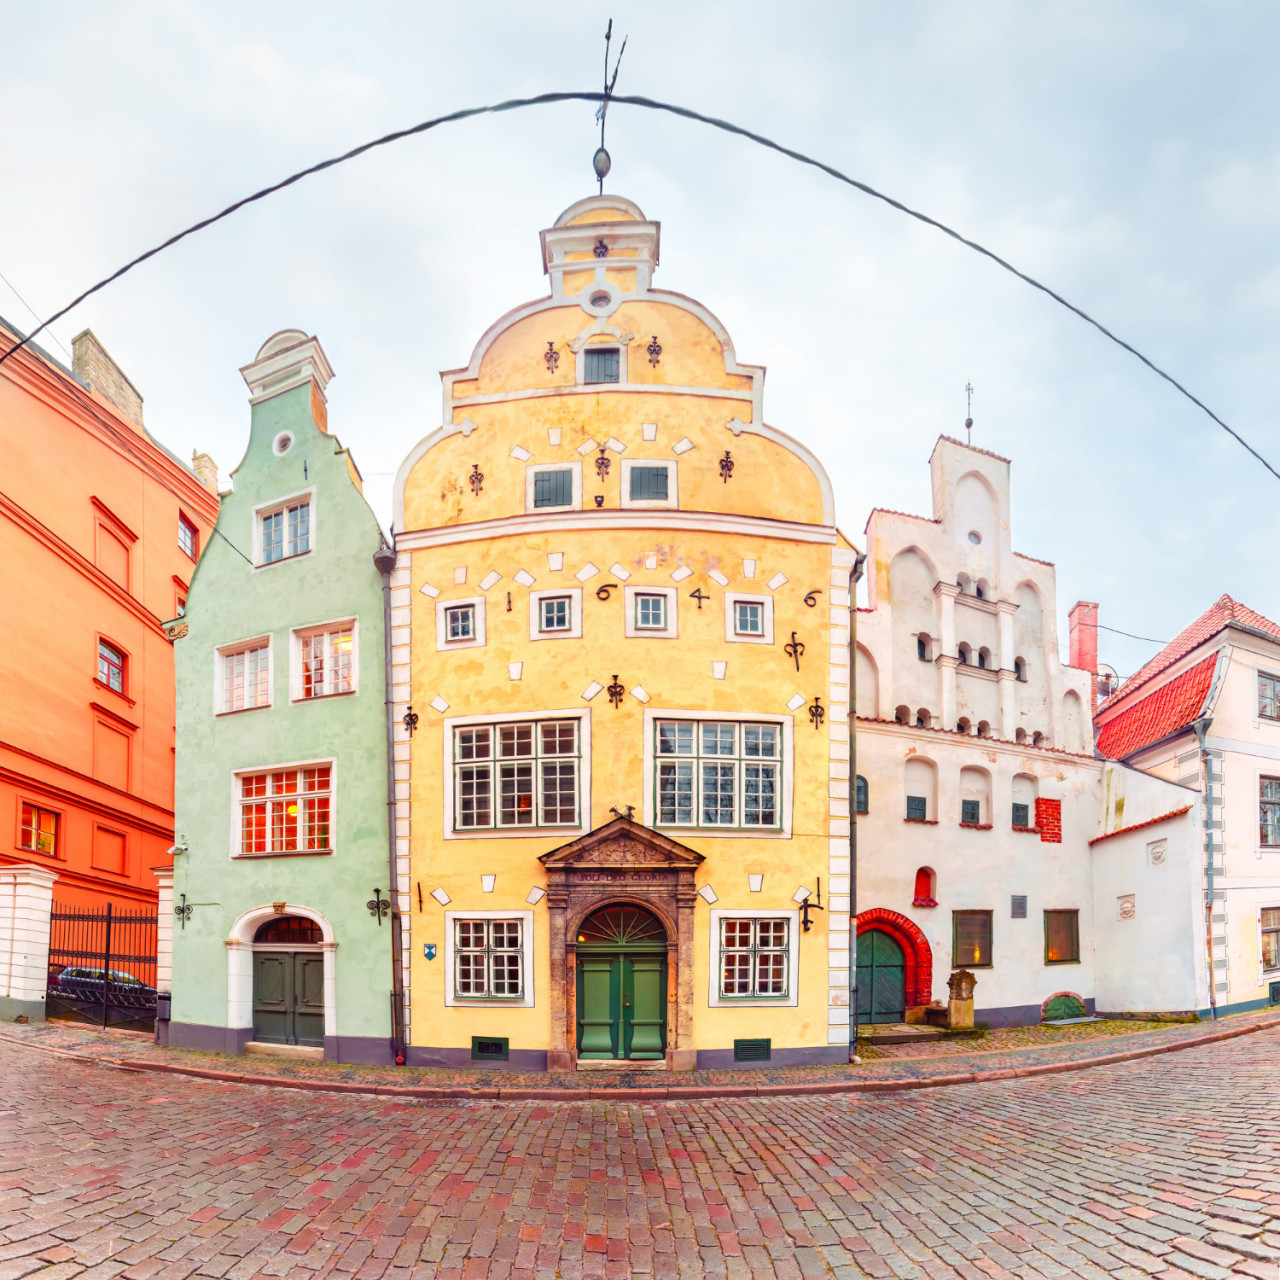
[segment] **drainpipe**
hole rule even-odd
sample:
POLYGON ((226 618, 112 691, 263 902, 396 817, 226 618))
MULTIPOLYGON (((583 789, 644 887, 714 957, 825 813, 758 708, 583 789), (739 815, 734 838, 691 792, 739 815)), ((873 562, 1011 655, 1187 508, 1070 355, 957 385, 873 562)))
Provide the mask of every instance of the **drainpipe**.
POLYGON ((392 903, 390 918, 392 967, 390 1044, 395 1065, 404 1065, 405 1060, 401 922, 396 851, 396 819, 394 745, 394 714, 392 692, 391 576, 397 559, 394 549, 383 542, 372 559, 382 578, 384 634, 384 670, 386 741, 386 792, 387 796, 389 897, 392 903))
POLYGON ((1213 919, 1215 878, 1214 845, 1212 822, 1213 802, 1212 777, 1212 760, 1206 744, 1206 736, 1213 717, 1200 717, 1191 724, 1198 741, 1205 782, 1205 825, 1208 847, 1206 926, 1206 943, 1208 963, 1208 983, 1209 1005, 1213 1022, 1217 1019, 1215 956, 1213 938, 1213 919))
POLYGON ((864 570, 866 553, 858 553, 850 575, 849 589, 851 614, 849 727, 850 731, 850 776, 851 790, 849 846, 850 859, 849 990, 850 1029, 849 1034, 849 1062, 860 1065, 861 1061, 856 1052, 858 1023, 857 995, 857 784, 856 719, 854 712, 856 705, 856 589, 864 570))

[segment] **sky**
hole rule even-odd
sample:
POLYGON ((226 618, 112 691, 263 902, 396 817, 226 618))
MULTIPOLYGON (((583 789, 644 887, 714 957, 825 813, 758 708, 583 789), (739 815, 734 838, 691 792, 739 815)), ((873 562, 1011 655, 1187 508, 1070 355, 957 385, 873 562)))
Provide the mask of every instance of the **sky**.
MULTIPOLYGON (((944 221, 1071 299, 1183 382, 1280 469, 1280 142, 1280 7, 1241 2, 917 0, 912 3, 657 3, 615 11, 615 36, 628 38, 617 89, 682 104, 771 136, 944 221)), ((617 105, 609 114, 610 190, 631 197, 663 230, 658 286, 697 297, 726 323, 740 360, 767 366, 765 419, 809 444, 832 474, 840 525, 858 545, 873 505, 929 514, 928 456, 939 433, 961 436, 971 382, 974 444, 1012 458, 1014 548, 1057 565, 1060 640, 1075 599, 1098 601, 1102 625, 1166 641, 1225 592, 1280 621, 1280 578, 1275 569, 1280 483, 1169 385, 1059 306, 946 237, 811 169, 697 124, 617 105)), ((25 329, 52 311, 144 249, 260 187, 356 144, 449 110, 547 91, 599 89, 608 5, 325 3, 154 0, 26 6, 3 0, 0 83, 0 314, 25 329)), ((57 323, 43 341, 55 357, 88 325, 144 395, 147 428, 179 457, 208 450, 228 478, 248 439, 247 391, 238 371, 274 331, 291 326, 318 335, 337 374, 328 388, 330 427, 353 451, 384 526, 398 462, 441 418, 439 371, 464 365, 483 330, 513 306, 546 293, 536 233, 593 188, 594 107, 567 103, 460 123, 380 150, 253 206, 144 265, 57 323)), ((1155 652, 1156 645, 1103 632, 1100 656, 1127 676, 1155 652)))

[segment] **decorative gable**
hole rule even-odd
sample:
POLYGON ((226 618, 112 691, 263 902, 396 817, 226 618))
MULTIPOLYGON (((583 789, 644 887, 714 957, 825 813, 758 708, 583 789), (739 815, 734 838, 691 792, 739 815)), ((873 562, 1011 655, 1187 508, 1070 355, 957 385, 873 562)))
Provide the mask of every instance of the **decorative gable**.
POLYGON ((704 861, 703 855, 626 817, 619 817, 563 846, 542 855, 539 860, 549 869, 567 869, 578 866, 627 868, 634 867, 661 867, 673 869, 694 868, 704 861))

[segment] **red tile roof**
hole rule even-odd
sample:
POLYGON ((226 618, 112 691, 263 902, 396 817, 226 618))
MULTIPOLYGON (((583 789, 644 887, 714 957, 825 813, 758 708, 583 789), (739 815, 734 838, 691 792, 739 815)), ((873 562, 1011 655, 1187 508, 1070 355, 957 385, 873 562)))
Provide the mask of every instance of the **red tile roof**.
POLYGON ((1111 838, 1146 828, 1183 815, 1190 811, 1192 805, 1188 805, 1147 820, 1143 822, 1129 825, 1104 834, 1089 841, 1090 846, 1111 838))
POLYGON ((1210 688, 1218 656, 1216 651, 1184 672, 1156 688, 1132 705, 1118 712, 1111 718, 1096 723, 1096 746, 1099 754, 1112 759, 1123 759, 1137 751, 1187 726, 1201 714, 1210 688))
POLYGON ((1280 626, 1224 594, 1220 599, 1168 644, 1152 659, 1124 682, 1116 692, 1099 708, 1101 712, 1162 672, 1223 629, 1232 621, 1272 634, 1280 638, 1280 626))

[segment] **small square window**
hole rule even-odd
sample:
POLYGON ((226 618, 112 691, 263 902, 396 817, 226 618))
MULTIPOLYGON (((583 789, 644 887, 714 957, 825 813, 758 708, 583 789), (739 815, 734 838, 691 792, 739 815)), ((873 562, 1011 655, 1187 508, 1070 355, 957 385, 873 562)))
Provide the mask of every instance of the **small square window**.
POLYGON ((734 624, 735 632, 740 635, 762 636, 764 632, 764 604, 756 602, 739 601, 734 604, 734 624))
POLYGON ((1030 806, 1026 803, 1014 802, 1012 805, 1012 825, 1016 827, 1030 827, 1030 806))
POLYGON ((298 661, 301 680, 300 698, 307 699, 355 692, 355 668, 354 663, 355 637, 353 624, 344 624, 331 629, 312 631, 301 634, 298 639, 298 661))
POLYGON ((179 513, 178 530, 178 538, 180 549, 193 561, 197 560, 199 538, 198 531, 195 525, 183 515, 179 513))
POLYGON ((22 821, 21 848, 49 856, 57 856, 57 837, 59 816, 56 812, 38 807, 24 802, 22 806, 22 821))
POLYGON ((268 564, 307 553, 311 548, 311 515, 309 499, 283 506, 274 511, 261 515, 261 564, 268 564))
POLYGON ((474 639, 476 634, 475 621, 475 605, 466 605, 450 607, 445 610, 445 641, 462 641, 474 639))
POLYGON ((908 820, 919 821, 927 821, 927 797, 913 796, 907 796, 907 811, 906 816, 908 820))
POLYGON ((584 382, 588 384, 599 383, 617 383, 620 379, 620 353, 618 348, 590 346, 584 350, 584 382))
POLYGON ((981 804, 979 800, 962 800, 962 812, 961 819, 962 823, 975 825, 981 823, 981 804))
POLYGON ((571 599, 566 596, 547 597, 539 601, 539 629, 545 632, 570 630, 572 625, 571 599))
POLYGON ((97 679, 112 690, 123 694, 125 690, 125 656, 121 651, 104 641, 100 641, 98 649, 98 670, 97 679))
POLYGON ((636 594, 636 629, 663 629, 667 628, 666 597, 662 595, 636 594))
POLYGON ((1280 678, 1274 676, 1258 673, 1258 712, 1260 716, 1268 718, 1280 718, 1280 678))
POLYGON ((568 468, 538 470, 534 473, 533 484, 533 505, 535 509, 571 506, 573 501, 573 471, 568 468))
POLYGON ((632 501, 667 501, 669 497, 669 471, 666 465, 655 466, 633 465, 629 470, 629 496, 632 501))

